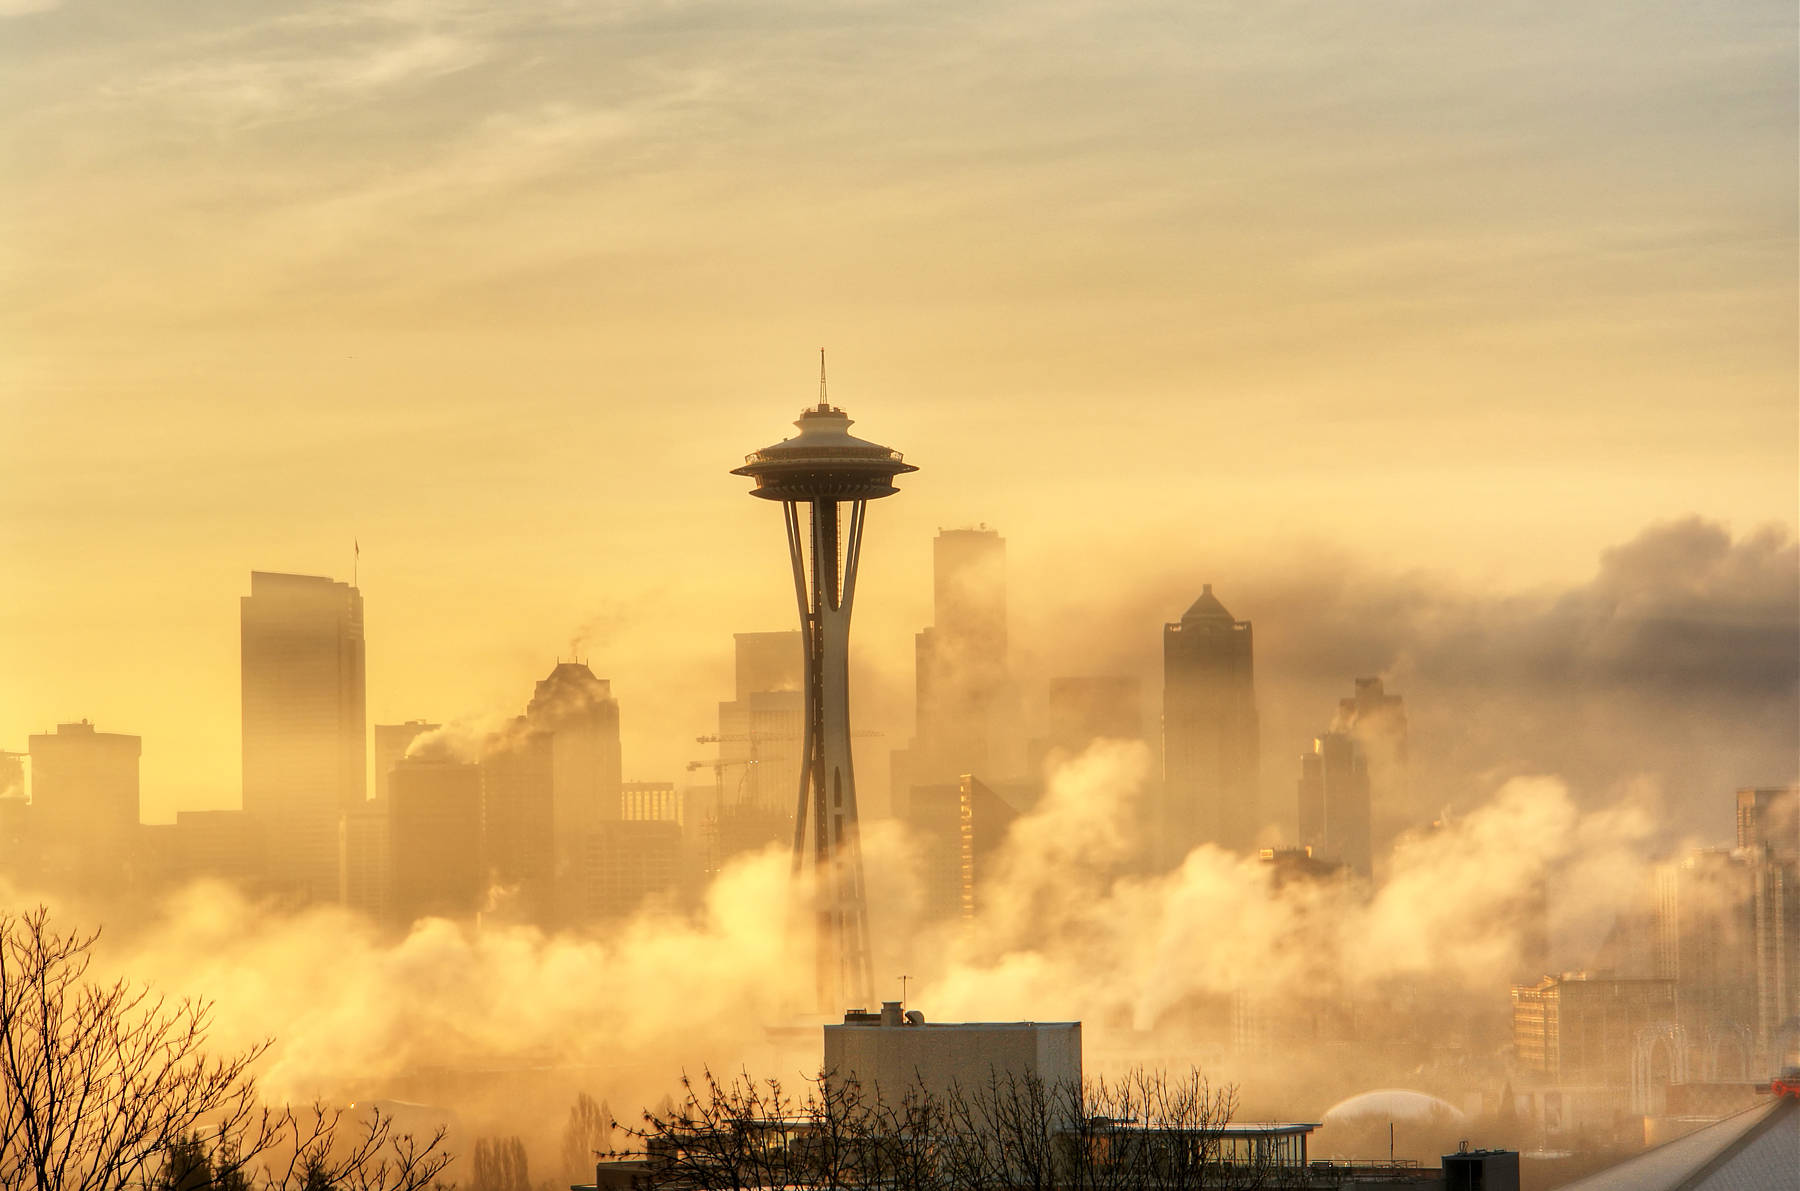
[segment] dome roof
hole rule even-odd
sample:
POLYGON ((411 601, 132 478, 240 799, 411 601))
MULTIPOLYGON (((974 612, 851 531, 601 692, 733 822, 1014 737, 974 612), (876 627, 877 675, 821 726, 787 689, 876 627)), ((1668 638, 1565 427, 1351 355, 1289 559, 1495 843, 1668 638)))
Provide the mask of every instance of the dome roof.
POLYGON ((1346 1124, 1369 1118, 1403 1121, 1427 1121, 1433 1118, 1447 1115, 1448 1119, 1461 1122, 1466 1115, 1449 1102, 1427 1094, 1407 1089, 1379 1089, 1358 1094, 1341 1101, 1326 1112, 1323 1118, 1323 1125, 1346 1124))

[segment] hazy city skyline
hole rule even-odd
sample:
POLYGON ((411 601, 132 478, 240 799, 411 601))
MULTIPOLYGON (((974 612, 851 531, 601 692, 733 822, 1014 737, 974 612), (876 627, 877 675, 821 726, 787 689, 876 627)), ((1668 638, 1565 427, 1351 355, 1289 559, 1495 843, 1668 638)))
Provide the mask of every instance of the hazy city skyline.
MULTIPOLYGON (((111 0, 0 0, 0 426, 0 947, 188 1001, 214 1053, 247 1055, 264 1105, 388 1106, 462 1156, 449 1175, 473 1191, 630 1181, 661 1157, 595 1170, 595 1154, 719 1071, 794 1081, 835 1056, 864 1071, 929 1060, 933 1087, 1028 1069, 1121 1081, 1076 1113, 1116 1157, 1190 1150, 1118 1094, 1188 1070, 1206 1112, 1267 1125, 1308 1187, 1341 1183, 1338 1158, 1434 1162, 1464 1139, 1498 1147, 1538 1191, 1739 1109, 1800 1122, 1800 935, 1800 25, 1791 2, 1640 6, 1200 3, 443 0, 145 6, 111 0), (799 535, 814 525, 812 558, 859 555, 854 631, 826 580, 809 607, 799 535)), ((10 1104, 85 1082, 17 1076, 16 1038, 35 1038, 29 967, 9 962, 0 981, 0 1090, 10 1104)), ((163 1137, 147 1175, 201 1145, 163 1137)), ((22 1152, 0 1120, 0 1183, 22 1152)))
POLYGON ((740 25, 709 9, 460 4, 161 12, 71 2, 4 6, 7 285, 0 380, 24 442, 0 482, 13 581, 0 596, 8 649, 0 717, 18 735, 78 717, 145 737, 145 802, 152 817, 234 798, 235 640, 227 612, 251 568, 350 578, 352 542, 362 542, 372 720, 449 719, 505 710, 576 638, 629 707, 626 748, 647 777, 674 774, 730 672, 729 634, 786 627, 785 592, 764 579, 771 528, 718 469, 808 398, 811 351, 828 346, 839 397, 925 466, 905 501, 878 510, 868 580, 893 596, 860 611, 859 650, 880 675, 856 703, 883 730, 905 727, 910 636, 929 621, 931 532, 986 521, 1009 538, 1017 639, 1037 639, 1107 603, 1122 576, 1167 598, 1147 619, 1169 620, 1209 581, 1241 616, 1269 621, 1258 586, 1312 582, 1312 567, 1526 598, 1587 583, 1600 554, 1653 524, 1700 514, 1746 537, 1768 522, 1796 531, 1793 12, 1783 4, 1586 12, 1546 3, 1477 13, 1386 4, 1351 12, 1107 5, 950 10, 879 4, 740 25))

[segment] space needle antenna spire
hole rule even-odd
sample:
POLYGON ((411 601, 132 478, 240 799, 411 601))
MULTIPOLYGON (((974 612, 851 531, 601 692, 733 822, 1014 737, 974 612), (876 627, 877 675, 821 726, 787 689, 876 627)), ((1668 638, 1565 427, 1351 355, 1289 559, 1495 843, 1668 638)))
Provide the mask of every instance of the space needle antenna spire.
POLYGON ((848 641, 867 502, 895 494, 894 477, 917 470, 893 449, 850 435, 851 418, 827 403, 824 351, 820 352, 819 406, 804 410, 795 424, 801 433, 751 454, 731 473, 755 480, 752 496, 782 503, 804 649, 804 719, 792 865, 798 883, 811 863, 809 890, 816 926, 816 987, 820 1010, 834 1014, 845 1007, 868 1004, 873 990, 848 707, 848 641))

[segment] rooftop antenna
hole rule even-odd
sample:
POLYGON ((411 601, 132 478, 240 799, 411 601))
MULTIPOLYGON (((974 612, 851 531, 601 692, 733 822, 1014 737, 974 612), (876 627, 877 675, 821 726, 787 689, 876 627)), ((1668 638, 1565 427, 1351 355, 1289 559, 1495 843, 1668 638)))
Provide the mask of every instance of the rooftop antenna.
POLYGON ((828 409, 825 355, 825 350, 822 346, 820 353, 819 407, 821 411, 828 409))
POLYGON ((358 540, 353 538, 353 577, 352 588, 359 588, 360 545, 358 540))
POLYGON ((899 978, 902 985, 902 994, 901 1001, 904 1006, 906 999, 907 985, 911 978, 909 975, 903 974, 899 978))

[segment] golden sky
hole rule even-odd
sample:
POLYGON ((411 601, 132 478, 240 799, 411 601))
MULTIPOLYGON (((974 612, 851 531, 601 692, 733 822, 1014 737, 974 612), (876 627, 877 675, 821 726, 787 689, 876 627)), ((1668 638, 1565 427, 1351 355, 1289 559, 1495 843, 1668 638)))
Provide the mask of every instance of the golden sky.
MULTIPOLYGON (((873 512, 855 647, 900 660, 928 615, 932 529, 987 521, 1009 538, 1015 611, 1036 626, 1151 574, 1218 583, 1319 551, 1519 591, 1591 575, 1598 552, 1652 522, 1698 513, 1743 531, 1796 519, 1796 18, 1792 4, 1060 3, 106 3, 0 0, 0 748, 66 718, 144 735, 145 815, 237 802, 237 603, 252 568, 348 576, 359 539, 369 627, 369 710, 377 721, 515 711, 574 636, 624 702, 628 777, 673 778, 729 682, 729 634, 793 620, 778 517, 726 472, 811 400, 816 349, 830 349, 834 400, 923 469, 873 512)), ((904 695, 872 691, 891 734, 905 730, 904 695)))

